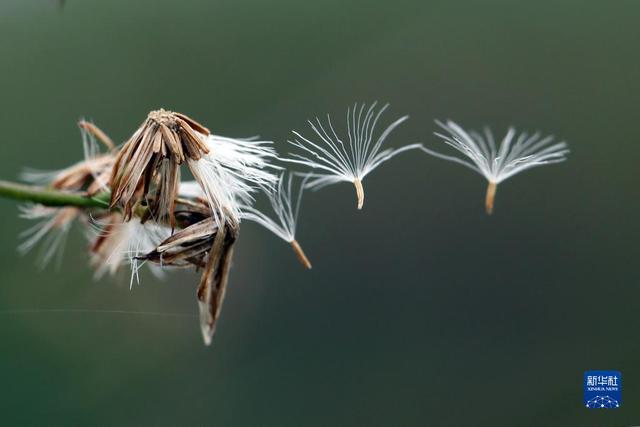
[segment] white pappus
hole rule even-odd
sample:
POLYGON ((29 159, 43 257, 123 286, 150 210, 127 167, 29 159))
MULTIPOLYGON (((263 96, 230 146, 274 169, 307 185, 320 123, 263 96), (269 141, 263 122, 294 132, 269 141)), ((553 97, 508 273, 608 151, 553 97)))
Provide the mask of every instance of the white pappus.
POLYGON ((485 207, 488 214, 492 213, 496 191, 498 184, 516 174, 528 169, 539 166, 563 162, 569 152, 568 145, 564 142, 554 143, 554 136, 548 136, 542 137, 540 133, 535 133, 531 135, 524 133, 517 135, 515 128, 510 128, 498 146, 490 129, 485 128, 484 135, 473 131, 468 132, 451 120, 445 122, 435 121, 447 134, 435 132, 445 143, 463 155, 466 159, 439 153, 424 147, 423 151, 438 158, 461 164, 485 177, 488 181, 488 185, 485 199, 485 207))
POLYGON ((301 180, 300 186, 295 196, 292 189, 294 180, 294 174, 289 174, 286 180, 284 174, 281 174, 278 181, 277 186, 273 191, 264 191, 268 196, 272 208, 275 215, 275 219, 265 214, 252 206, 243 206, 241 216, 243 218, 258 223, 286 242, 290 243, 295 253, 302 264, 310 270, 311 264, 295 237, 297 223, 302 197, 304 185, 306 184, 307 177, 301 180))
POLYGON ((272 189, 278 180, 277 171, 282 169, 271 162, 279 158, 270 141, 258 141, 229 138, 215 135, 211 135, 205 138, 205 142, 210 152, 198 160, 189 160, 189 167, 200 186, 212 210, 216 221, 220 226, 227 218, 238 224, 240 217, 240 204, 250 203, 252 199, 252 193, 259 187, 272 189))
POLYGON ((377 102, 367 108, 365 104, 357 104, 347 110, 346 118, 347 134, 347 140, 338 136, 328 114, 325 126, 318 117, 314 121, 308 120, 309 125, 319 139, 316 143, 303 136, 299 132, 293 131, 295 138, 287 142, 301 150, 299 153, 291 153, 292 158, 282 160, 307 166, 314 169, 305 188, 318 189, 328 185, 340 182, 350 182, 355 186, 357 198, 357 209, 362 209, 364 202, 364 191, 362 182, 365 177, 382 163, 402 152, 421 147, 421 144, 412 144, 397 148, 382 149, 383 142, 395 128, 408 119, 408 116, 403 116, 386 127, 378 137, 374 136, 379 119, 390 104, 385 105, 376 111, 377 102))

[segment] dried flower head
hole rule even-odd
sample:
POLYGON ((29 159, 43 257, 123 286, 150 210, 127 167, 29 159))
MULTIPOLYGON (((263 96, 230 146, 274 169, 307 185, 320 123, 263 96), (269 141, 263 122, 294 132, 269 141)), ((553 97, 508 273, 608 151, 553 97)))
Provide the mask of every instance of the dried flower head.
POLYGON ((434 133, 447 144, 462 154, 466 159, 442 154, 423 147, 424 151, 436 157, 461 164, 482 175, 488 180, 488 186, 485 201, 486 212, 492 214, 497 185, 501 182, 520 172, 534 167, 561 162, 565 160, 569 150, 565 142, 554 143, 554 136, 541 137, 539 133, 530 134, 522 133, 517 136, 514 128, 510 128, 498 147, 490 129, 485 128, 484 135, 473 131, 468 132, 451 120, 444 123, 437 121, 435 122, 449 134, 434 133))
POLYGON ((273 210, 277 219, 275 220, 252 206, 243 206, 242 211, 242 218, 258 223, 291 245, 300 262, 307 268, 311 269, 311 264, 295 237, 297 221, 304 187, 306 179, 302 180, 297 196, 292 194, 293 174, 289 174, 288 178, 285 183, 284 174, 281 174, 275 191, 265 191, 269 198, 273 210))
POLYGON ((292 154, 293 159, 284 159, 290 162, 308 166, 321 172, 311 174, 311 180, 307 183, 307 188, 319 189, 325 186, 339 182, 350 182, 355 186, 357 198, 357 209, 362 209, 364 201, 364 190, 362 184, 363 179, 372 171, 382 163, 400 153, 415 148, 420 148, 422 144, 414 144, 394 149, 389 148, 382 151, 382 145, 387 137, 398 125, 407 120, 409 116, 404 116, 389 125, 377 138, 374 136, 378 120, 389 104, 385 105, 376 112, 375 108, 378 103, 374 103, 367 109, 365 103, 359 106, 355 104, 353 108, 348 108, 346 117, 348 141, 344 141, 339 137, 334 129, 329 115, 327 115, 326 128, 318 118, 314 121, 308 120, 309 124, 319 139, 318 143, 304 137, 294 130, 295 139, 288 142, 302 151, 298 154, 292 154))
MULTIPOLYGON (((110 144, 110 139, 96 125, 81 121, 79 125, 82 136, 85 155, 85 159, 69 167, 55 171, 39 171, 31 169, 25 170, 21 175, 25 181, 52 189, 74 193, 93 195, 97 190, 105 188, 104 177, 110 174, 114 159, 113 152, 101 153, 96 146, 96 137, 106 144, 110 144)), ((20 207, 22 218, 39 221, 34 225, 20 234, 25 239, 19 247, 19 251, 24 254, 32 250, 38 243, 42 242, 42 253, 41 260, 43 267, 57 254, 59 260, 62 256, 65 241, 74 219, 80 218, 88 222, 86 212, 74 207, 65 207, 59 208, 33 204, 29 204, 20 207)), ((111 142, 110 150, 114 148, 111 142)))
POLYGON ((148 195, 153 191, 153 201, 150 207, 153 216, 161 220, 169 219, 170 223, 174 226, 173 210, 175 198, 178 193, 180 165, 187 160, 200 160, 209 150, 203 139, 209 134, 209 130, 197 122, 182 114, 161 109, 151 112, 139 128, 124 145, 117 156, 110 180, 112 206, 121 205, 123 208, 125 220, 130 220, 135 203, 149 201, 148 195))

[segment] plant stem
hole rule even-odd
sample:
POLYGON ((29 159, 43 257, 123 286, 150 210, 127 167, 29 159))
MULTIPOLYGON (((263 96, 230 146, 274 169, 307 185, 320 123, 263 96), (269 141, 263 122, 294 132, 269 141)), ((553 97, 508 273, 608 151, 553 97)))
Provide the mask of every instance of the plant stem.
POLYGON ((94 196, 89 196, 79 193, 73 193, 38 187, 31 186, 0 180, 0 197, 27 202, 31 202, 53 207, 72 206, 82 208, 109 208, 110 192, 102 192, 94 196))

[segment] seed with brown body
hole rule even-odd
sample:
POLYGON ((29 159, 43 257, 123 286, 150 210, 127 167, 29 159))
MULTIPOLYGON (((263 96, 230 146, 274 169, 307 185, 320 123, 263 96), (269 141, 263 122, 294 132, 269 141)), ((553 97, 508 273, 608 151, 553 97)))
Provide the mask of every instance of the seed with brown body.
POLYGON ((228 224, 219 228, 214 220, 209 217, 179 231, 158 245, 155 250, 144 256, 144 259, 164 266, 183 267, 195 266, 204 269, 201 278, 197 291, 197 297, 200 310, 200 319, 202 335, 206 345, 210 344, 215 331, 215 327, 223 303, 233 252, 233 247, 238 235, 237 228, 228 224))

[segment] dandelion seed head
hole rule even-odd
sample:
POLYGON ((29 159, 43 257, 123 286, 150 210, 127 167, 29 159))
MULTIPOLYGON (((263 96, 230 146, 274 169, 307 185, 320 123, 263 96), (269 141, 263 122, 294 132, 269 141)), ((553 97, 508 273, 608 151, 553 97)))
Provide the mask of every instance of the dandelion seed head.
POLYGON ((434 156, 461 164, 481 174, 490 182, 498 184, 518 173, 534 167, 561 162, 565 160, 569 150, 566 142, 556 142, 553 136, 543 136, 539 133, 530 134, 526 133, 517 134, 515 128, 510 128, 498 146, 490 129, 485 128, 483 133, 472 131, 468 132, 453 121, 449 120, 445 122, 435 121, 446 133, 434 133, 448 145, 461 154, 463 158, 441 154, 423 147, 424 151, 434 156))
POLYGON ((368 107, 364 104, 356 104, 347 110, 346 118, 347 136, 340 137, 336 131, 328 114, 324 124, 319 118, 307 121, 315 134, 315 138, 308 138, 293 130, 295 138, 287 142, 298 149, 298 153, 291 153, 289 158, 283 160, 312 168, 313 172, 307 184, 307 188, 317 189, 340 182, 352 182, 356 187, 358 202, 358 209, 362 207, 364 196, 362 182, 365 177, 384 162, 404 151, 421 147, 421 143, 395 148, 382 149, 383 144, 392 131, 402 123, 407 120, 409 116, 404 116, 391 123, 380 134, 376 134, 376 128, 381 117, 390 104, 387 104, 376 110, 377 102, 368 107))
POLYGON ((294 251, 301 262, 306 268, 311 268, 311 264, 298 242, 296 240, 296 229, 298 218, 304 187, 308 177, 303 177, 296 195, 292 190, 295 175, 290 173, 285 180, 285 175, 281 173, 276 188, 272 191, 265 189, 263 191, 268 197, 273 211, 275 215, 275 219, 252 206, 242 206, 242 218, 255 222, 264 227, 286 242, 290 243, 294 251))
POLYGON ((467 131, 454 122, 450 120, 446 122, 435 121, 446 133, 435 132, 446 144, 458 152, 461 156, 445 155, 422 146, 423 151, 435 157, 460 164, 484 176, 489 183, 486 194, 485 201, 486 210, 488 214, 492 214, 497 185, 507 179, 523 171, 539 166, 563 162, 569 152, 566 142, 556 142, 553 136, 542 137, 540 133, 529 134, 525 133, 518 134, 514 128, 510 128, 498 146, 490 129, 485 128, 483 132, 467 131))
POLYGON ((292 189, 294 178, 294 174, 289 174, 285 179, 285 174, 281 174, 278 181, 275 191, 263 190, 270 202, 271 207, 275 215, 275 219, 264 213, 252 206, 242 206, 241 218, 255 222, 264 227, 286 242, 292 242, 295 238, 298 215, 302 198, 303 188, 306 182, 306 178, 302 180, 297 195, 293 193, 292 189))

